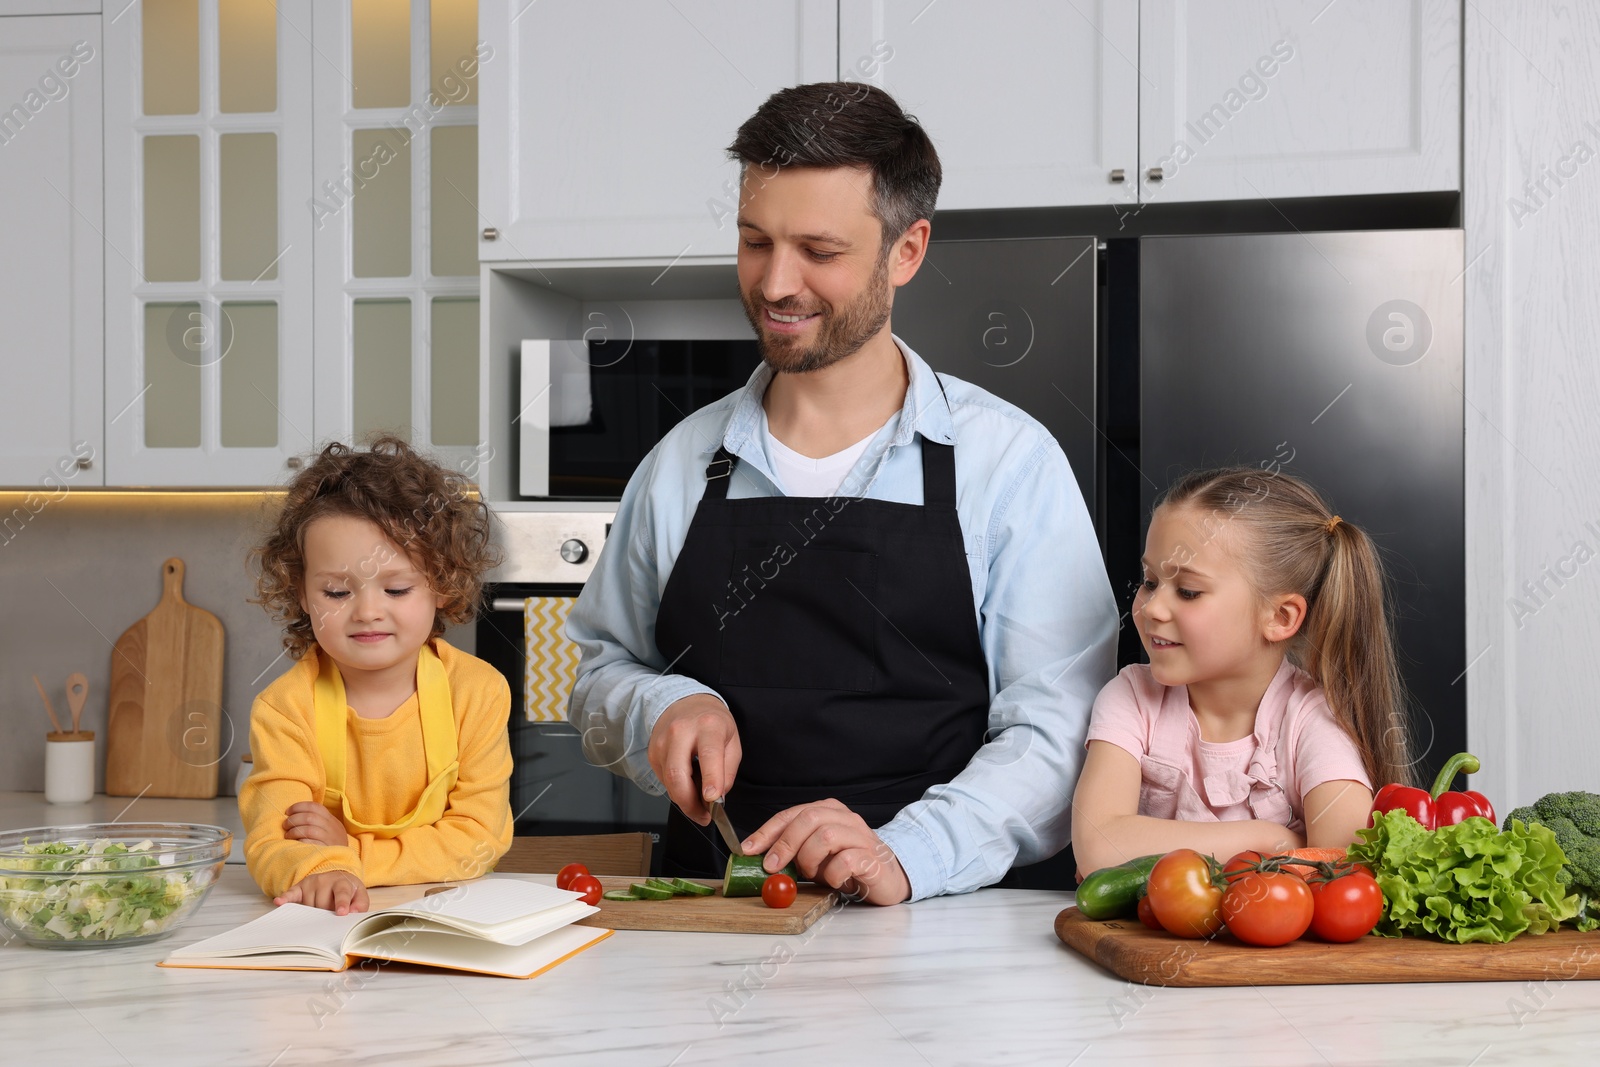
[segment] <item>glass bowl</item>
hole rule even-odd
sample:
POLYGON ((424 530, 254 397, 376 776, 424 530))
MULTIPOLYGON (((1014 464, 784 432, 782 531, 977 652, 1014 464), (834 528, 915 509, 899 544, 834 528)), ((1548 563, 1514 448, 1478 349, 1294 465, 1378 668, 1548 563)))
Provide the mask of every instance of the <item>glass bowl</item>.
POLYGON ((99 823, 70 826, 32 828, 0 832, 0 919, 8 930, 30 944, 55 948, 96 948, 152 942, 173 933, 197 910, 219 876, 232 844, 232 832, 220 826, 174 823, 99 823))

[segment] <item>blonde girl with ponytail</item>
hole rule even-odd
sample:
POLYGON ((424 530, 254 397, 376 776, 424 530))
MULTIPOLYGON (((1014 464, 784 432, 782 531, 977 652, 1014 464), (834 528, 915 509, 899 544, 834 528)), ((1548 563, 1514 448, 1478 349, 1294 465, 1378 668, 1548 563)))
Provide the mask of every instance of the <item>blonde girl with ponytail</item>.
POLYGON ((1331 511, 1315 489, 1290 475, 1240 467, 1192 472, 1168 489, 1152 515, 1132 617, 1150 662, 1126 667, 1098 694, 1087 737, 1087 754, 1073 800, 1072 839, 1080 873, 1183 846, 1223 858, 1243 850, 1346 846, 1367 822, 1375 786, 1408 780, 1406 706, 1390 630, 1382 563, 1368 534, 1331 511))

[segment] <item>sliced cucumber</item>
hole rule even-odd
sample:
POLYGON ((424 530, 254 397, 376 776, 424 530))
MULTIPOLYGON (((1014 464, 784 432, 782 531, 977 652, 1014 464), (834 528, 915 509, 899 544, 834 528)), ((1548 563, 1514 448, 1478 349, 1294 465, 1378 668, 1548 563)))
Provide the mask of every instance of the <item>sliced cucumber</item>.
MULTIPOLYGON (((723 895, 729 897, 760 896, 763 882, 770 876, 763 866, 765 855, 748 856, 730 855, 724 878, 723 895)), ((782 872, 799 881, 799 875, 792 863, 783 868, 782 872)))
POLYGON ((675 894, 672 890, 658 888, 645 883, 633 883, 630 887, 631 892, 637 899, 654 900, 664 900, 672 898, 675 894))
POLYGON ((643 899, 630 890, 615 890, 602 893, 602 899, 613 901, 634 901, 643 899))
POLYGON ((700 883, 678 878, 671 880, 678 891, 684 895, 693 896, 707 896, 715 894, 715 888, 700 883))
POLYGON ((675 896, 679 895, 683 892, 676 883, 675 879, 663 879, 651 877, 646 879, 644 884, 653 888, 660 890, 664 890, 675 896))

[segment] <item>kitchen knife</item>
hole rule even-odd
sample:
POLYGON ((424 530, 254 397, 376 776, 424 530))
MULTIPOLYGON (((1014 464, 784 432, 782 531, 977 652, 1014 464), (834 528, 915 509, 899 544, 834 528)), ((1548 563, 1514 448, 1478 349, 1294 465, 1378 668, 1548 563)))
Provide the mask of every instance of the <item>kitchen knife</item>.
POLYGON ((720 832, 726 845, 734 855, 745 855, 741 845, 740 839, 733 829, 722 799, 719 799, 710 805, 713 822, 720 832))

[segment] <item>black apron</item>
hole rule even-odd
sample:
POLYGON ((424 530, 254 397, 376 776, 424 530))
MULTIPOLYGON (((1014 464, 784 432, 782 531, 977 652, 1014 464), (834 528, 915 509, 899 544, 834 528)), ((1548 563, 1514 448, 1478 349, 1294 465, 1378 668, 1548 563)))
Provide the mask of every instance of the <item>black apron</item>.
MULTIPOLYGON (((957 516, 953 447, 920 438, 923 469, 923 506, 861 498, 726 497, 737 458, 720 448, 705 474, 708 481, 661 599, 656 622, 656 646, 670 668, 712 688, 725 700, 738 727, 743 757, 725 804, 737 833, 748 835, 779 811, 794 805, 835 797, 877 829, 934 785, 948 782, 964 769, 984 741, 989 707, 988 670, 978 633, 965 547, 957 516)), ((662 867, 677 876, 722 877, 727 853, 714 827, 699 827, 673 806, 668 819, 662 867)))

